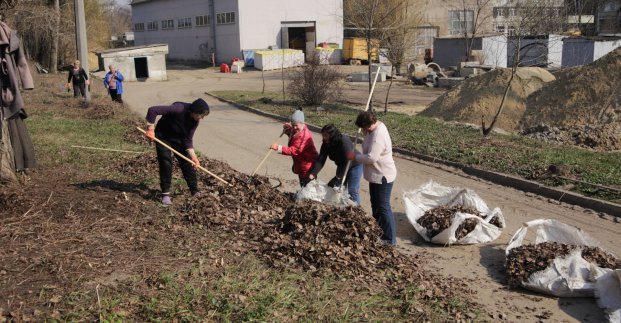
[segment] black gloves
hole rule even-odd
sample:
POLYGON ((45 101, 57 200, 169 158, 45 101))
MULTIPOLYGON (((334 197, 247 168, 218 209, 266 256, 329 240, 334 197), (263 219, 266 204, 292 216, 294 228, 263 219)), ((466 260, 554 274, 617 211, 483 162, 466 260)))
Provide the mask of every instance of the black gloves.
POLYGON ((328 186, 333 188, 337 187, 336 188, 340 187, 341 183, 341 179, 337 177, 333 177, 328 183, 328 186))

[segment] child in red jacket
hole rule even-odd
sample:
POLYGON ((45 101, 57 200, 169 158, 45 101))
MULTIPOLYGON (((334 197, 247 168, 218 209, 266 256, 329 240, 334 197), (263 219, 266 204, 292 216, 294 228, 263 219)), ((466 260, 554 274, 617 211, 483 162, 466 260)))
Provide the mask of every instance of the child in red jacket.
POLYGON ((289 137, 288 146, 274 144, 270 147, 279 153, 292 156, 293 162, 293 172, 299 176, 300 185, 304 187, 310 180, 309 176, 314 163, 318 156, 312 135, 310 131, 304 122, 304 113, 300 110, 296 110, 291 117, 291 122, 283 124, 283 130, 289 137))

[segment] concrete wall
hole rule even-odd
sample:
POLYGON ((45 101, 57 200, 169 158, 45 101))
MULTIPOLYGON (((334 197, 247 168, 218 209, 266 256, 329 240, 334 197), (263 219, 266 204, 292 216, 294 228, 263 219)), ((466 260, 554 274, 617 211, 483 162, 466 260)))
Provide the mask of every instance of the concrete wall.
MULTIPOLYGON (((466 40, 463 38, 436 38, 434 41, 434 62, 444 68, 451 66, 458 66, 460 62, 466 61, 466 40)), ((482 43, 481 38, 475 38, 472 48, 474 50, 482 50, 482 43)))
POLYGON ((211 40, 211 28, 207 26, 196 27, 195 16, 208 15, 208 2, 204 0, 178 0, 174 1, 160 0, 154 0, 132 5, 132 29, 135 24, 140 22, 145 24, 145 31, 134 32, 135 41, 135 45, 168 44, 170 52, 169 59, 196 60, 203 61, 210 60, 209 56, 213 46, 210 42, 211 40), (178 19, 183 17, 189 17, 192 21, 192 28, 178 28, 178 19), (162 20, 167 20, 172 19, 174 23, 174 29, 162 30, 162 20), (153 31, 146 30, 148 22, 154 20, 158 22, 158 29, 153 31))
POLYGON ((594 43, 593 61, 597 60, 598 59, 619 47, 621 47, 621 39, 616 39, 618 40, 608 41, 602 41, 594 43))
POLYGON ((343 39, 342 0, 239 0, 241 37, 240 41, 242 49, 255 49, 266 48, 271 45, 277 45, 281 48, 285 48, 289 45, 281 43, 281 22, 315 22, 316 44, 324 42, 338 43, 342 48, 343 39))
POLYGON ((498 36, 482 37, 482 48, 484 53, 485 59, 484 64, 493 66, 507 68, 507 44, 506 37, 499 35, 498 36))
MULTIPOLYGON (((235 12, 235 24, 216 24, 216 61, 219 63, 225 62, 229 65, 232 58, 242 58, 240 40, 242 17, 240 17, 240 7, 237 0, 214 0, 215 11, 214 18, 215 19, 217 13, 235 12)), ((263 26, 259 25, 255 25, 245 31, 252 34, 261 30, 263 26)), ((254 13, 260 16, 263 14, 258 11, 254 13)))
POLYGON ((166 63, 166 53, 168 52, 168 48, 164 46, 158 46, 160 47, 136 49, 114 51, 102 53, 98 56, 102 57, 100 60, 103 64, 103 69, 108 70, 108 65, 112 65, 124 75, 124 81, 137 81, 135 70, 134 58, 139 57, 146 57, 149 75, 149 80, 160 81, 167 80, 166 63))

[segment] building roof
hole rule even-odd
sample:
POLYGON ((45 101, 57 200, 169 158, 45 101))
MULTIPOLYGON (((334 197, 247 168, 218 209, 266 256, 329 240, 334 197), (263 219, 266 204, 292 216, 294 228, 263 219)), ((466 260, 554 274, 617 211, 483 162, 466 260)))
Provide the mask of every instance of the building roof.
POLYGON ((163 46, 168 47, 168 45, 166 44, 153 44, 149 45, 133 46, 127 47, 123 47, 98 51, 95 53, 99 54, 103 54, 118 53, 126 51, 136 50, 154 48, 163 46))

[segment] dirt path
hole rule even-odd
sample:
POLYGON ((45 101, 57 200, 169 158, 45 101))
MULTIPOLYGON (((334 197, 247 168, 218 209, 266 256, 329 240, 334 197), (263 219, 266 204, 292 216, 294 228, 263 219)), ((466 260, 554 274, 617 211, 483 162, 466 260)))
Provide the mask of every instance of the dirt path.
MULTIPOLYGON (((539 218, 552 218, 583 229, 601 242, 603 247, 617 255, 621 255, 621 246, 617 243, 621 233, 621 225, 614 216, 597 213, 574 206, 557 203, 513 189, 496 185, 465 175, 458 171, 398 158, 396 162, 399 172, 392 195, 393 209, 396 213, 398 230, 398 248, 406 253, 428 252, 431 256, 430 270, 465 278, 478 293, 478 299, 497 320, 518 321, 592 322, 604 320, 603 314, 593 299, 561 299, 547 297, 521 290, 506 289, 503 265, 504 259, 504 248, 511 236, 524 222, 539 218), (507 221, 507 227, 501 237, 492 243, 473 246, 456 246, 445 248, 428 244, 419 237, 404 215, 404 206, 401 196, 403 191, 415 188, 431 179, 444 185, 473 189, 492 207, 500 206, 507 221)), ((244 78, 244 75, 212 75, 198 71, 169 71, 170 82, 127 83, 124 98, 128 105, 143 116, 150 105, 167 104, 177 100, 190 101, 198 97, 204 97, 212 108, 212 113, 200 126, 195 137, 195 146, 209 157, 224 160, 239 171, 251 173, 267 151, 267 147, 280 133, 280 124, 272 120, 239 110, 205 96, 203 92, 227 89, 254 90, 261 88, 260 72, 257 83, 256 76, 244 78)), ((274 154, 259 173, 284 179, 283 189, 293 191, 297 186, 297 179, 290 170, 291 158, 274 154)), ((330 163, 320 174, 320 179, 329 180, 336 169, 330 163)), ((367 184, 362 182, 363 207, 370 213, 367 184)), ((268 88, 278 89, 279 79, 268 81, 268 88)), ((320 136, 315 133, 315 144, 320 147, 320 136)))

